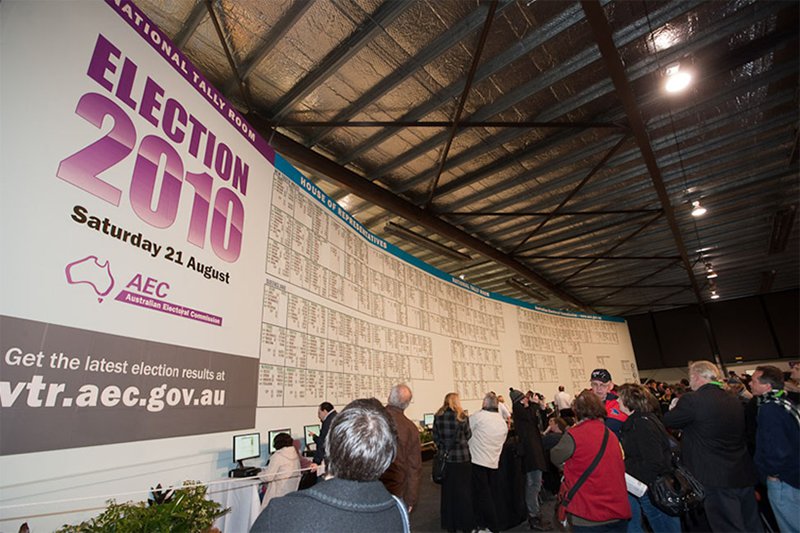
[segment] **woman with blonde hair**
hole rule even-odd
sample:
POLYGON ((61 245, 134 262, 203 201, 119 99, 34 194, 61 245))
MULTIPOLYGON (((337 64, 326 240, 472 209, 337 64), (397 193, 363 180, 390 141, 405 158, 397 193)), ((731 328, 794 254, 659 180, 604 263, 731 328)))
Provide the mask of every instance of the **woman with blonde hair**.
POLYGON ((462 408, 458 394, 450 391, 445 397, 443 404, 435 414, 433 428, 433 439, 437 449, 446 450, 447 454, 445 476, 442 484, 440 505, 441 527, 448 531, 470 531, 475 527, 472 509, 471 486, 471 458, 468 444, 471 434, 468 417, 462 408))
POLYGON ((512 416, 511 412, 507 406, 506 406, 504 397, 501 395, 497 395, 498 406, 498 410, 509 428, 511 427, 511 422, 512 416))

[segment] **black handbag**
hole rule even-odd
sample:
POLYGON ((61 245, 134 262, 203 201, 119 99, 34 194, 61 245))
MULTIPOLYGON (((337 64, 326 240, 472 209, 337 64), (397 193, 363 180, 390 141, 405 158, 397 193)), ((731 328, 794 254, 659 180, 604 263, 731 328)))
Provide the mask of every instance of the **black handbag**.
POLYGON ((446 474, 448 451, 444 449, 437 449, 436 454, 434 455, 432 467, 432 479, 435 484, 442 484, 446 474))
POLYGON ((701 483, 683 466, 677 453, 673 451, 672 460, 672 469, 669 473, 661 474, 648 487, 651 501, 659 509, 672 516, 679 516, 701 505, 705 497, 705 492, 701 483))
POLYGON ((460 424, 457 428, 455 437, 452 439, 451 446, 447 446, 447 441, 443 441, 443 447, 438 447, 433 459, 432 470, 432 481, 437 484, 442 484, 446 476, 447 466, 447 460, 450 448, 453 446, 461 430, 460 424))

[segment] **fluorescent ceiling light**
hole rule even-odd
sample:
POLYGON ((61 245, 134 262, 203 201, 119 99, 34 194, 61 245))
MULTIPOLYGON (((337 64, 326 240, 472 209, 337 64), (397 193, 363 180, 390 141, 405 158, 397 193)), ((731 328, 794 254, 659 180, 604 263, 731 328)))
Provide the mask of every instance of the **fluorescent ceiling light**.
POLYGON ((413 231, 408 228, 392 222, 388 222, 384 227, 384 233, 391 234, 397 236, 452 259, 459 261, 468 261, 472 259, 470 255, 462 253, 456 250, 413 231))
POLYGON ((529 296, 535 300, 540 301, 545 301, 549 298, 546 295, 538 291, 521 281, 514 278, 510 278, 506 280, 506 284, 524 293, 529 296))

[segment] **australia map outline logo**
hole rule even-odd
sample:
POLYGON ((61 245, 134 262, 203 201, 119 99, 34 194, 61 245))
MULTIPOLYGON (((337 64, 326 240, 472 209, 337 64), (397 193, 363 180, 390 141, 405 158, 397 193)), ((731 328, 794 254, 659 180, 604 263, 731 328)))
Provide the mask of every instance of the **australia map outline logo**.
POLYGON ((101 262, 97 256, 91 255, 66 265, 65 272, 68 283, 73 285, 82 284, 88 284, 98 296, 98 302, 102 302, 105 297, 111 292, 115 284, 115 280, 111 271, 110 261, 101 262))

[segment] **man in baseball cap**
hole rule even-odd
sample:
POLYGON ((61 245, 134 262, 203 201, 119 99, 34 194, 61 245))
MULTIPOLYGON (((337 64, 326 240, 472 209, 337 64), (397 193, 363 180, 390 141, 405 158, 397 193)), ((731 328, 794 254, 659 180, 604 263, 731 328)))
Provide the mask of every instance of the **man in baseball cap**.
POLYGON ((613 391, 614 386, 610 372, 607 369, 599 368, 592 371, 590 378, 590 383, 592 391, 603 401, 606 411, 606 426, 619 437, 623 422, 627 419, 627 415, 621 412, 618 401, 618 397, 613 391))

